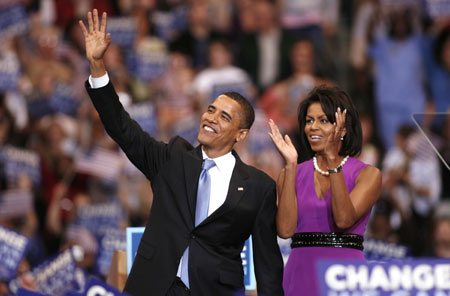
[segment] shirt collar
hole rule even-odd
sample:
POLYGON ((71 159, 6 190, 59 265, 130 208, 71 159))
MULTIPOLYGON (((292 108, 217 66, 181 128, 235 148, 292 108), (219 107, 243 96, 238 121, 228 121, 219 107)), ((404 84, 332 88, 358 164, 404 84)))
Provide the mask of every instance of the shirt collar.
POLYGON ((201 149, 202 151, 202 158, 204 159, 208 158, 213 160, 215 163, 220 172, 223 173, 228 170, 234 168, 235 158, 232 153, 231 151, 226 154, 223 155, 215 158, 211 158, 205 153, 203 149, 201 149))

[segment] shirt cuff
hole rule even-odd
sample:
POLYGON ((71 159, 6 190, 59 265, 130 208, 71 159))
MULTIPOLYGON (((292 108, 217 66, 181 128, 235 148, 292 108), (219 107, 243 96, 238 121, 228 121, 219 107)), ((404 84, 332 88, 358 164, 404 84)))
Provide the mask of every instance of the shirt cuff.
POLYGON ((100 77, 94 78, 90 75, 88 80, 91 87, 92 88, 94 89, 99 88, 106 86, 109 82, 109 78, 108 73, 107 73, 100 77))

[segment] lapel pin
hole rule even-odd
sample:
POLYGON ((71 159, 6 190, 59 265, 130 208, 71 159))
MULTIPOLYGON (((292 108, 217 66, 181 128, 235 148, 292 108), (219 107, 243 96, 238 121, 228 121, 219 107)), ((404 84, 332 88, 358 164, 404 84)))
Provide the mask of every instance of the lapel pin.
POLYGON ((238 187, 238 191, 243 191, 245 189, 242 187, 238 187))

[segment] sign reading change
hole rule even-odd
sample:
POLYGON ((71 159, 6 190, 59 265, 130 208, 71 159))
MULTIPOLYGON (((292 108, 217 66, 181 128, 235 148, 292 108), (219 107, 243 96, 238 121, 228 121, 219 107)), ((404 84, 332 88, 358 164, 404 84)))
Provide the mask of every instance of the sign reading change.
POLYGON ((363 296, 445 296, 450 295, 450 261, 434 259, 426 260, 412 260, 386 262, 380 263, 366 263, 359 261, 324 261, 318 262, 319 282, 322 296, 352 296, 354 295, 363 296))

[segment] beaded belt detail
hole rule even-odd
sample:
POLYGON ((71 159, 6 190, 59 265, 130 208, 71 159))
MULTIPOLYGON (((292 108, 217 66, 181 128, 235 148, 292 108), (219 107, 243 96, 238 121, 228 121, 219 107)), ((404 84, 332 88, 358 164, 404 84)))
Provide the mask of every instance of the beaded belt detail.
POLYGON ((362 235, 346 233, 328 232, 302 232, 300 233, 295 233, 292 238, 291 248, 306 247, 326 247, 349 248, 363 250, 363 243, 364 239, 362 235))

